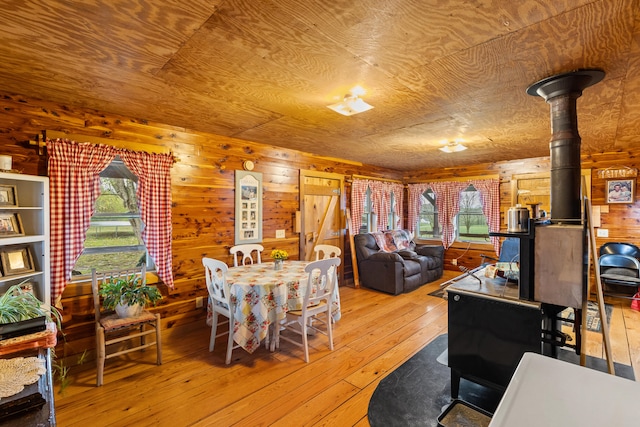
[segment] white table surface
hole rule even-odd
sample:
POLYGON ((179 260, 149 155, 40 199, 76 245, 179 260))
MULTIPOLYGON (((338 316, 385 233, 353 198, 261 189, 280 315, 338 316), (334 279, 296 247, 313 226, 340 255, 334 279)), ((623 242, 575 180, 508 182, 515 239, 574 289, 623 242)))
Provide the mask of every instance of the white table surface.
POLYGON ((640 413, 637 409, 640 402, 640 383, 549 357, 533 353, 525 353, 519 364, 491 421, 490 427, 569 426, 610 426, 614 427, 640 426, 640 413))

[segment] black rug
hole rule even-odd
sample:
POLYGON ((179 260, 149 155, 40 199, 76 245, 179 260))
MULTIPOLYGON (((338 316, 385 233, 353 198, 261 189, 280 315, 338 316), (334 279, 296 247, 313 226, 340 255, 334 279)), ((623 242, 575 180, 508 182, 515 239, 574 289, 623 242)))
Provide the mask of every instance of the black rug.
MULTIPOLYGON (((589 331, 600 332, 601 330, 601 324, 602 326, 599 310, 597 303, 592 301, 588 301, 587 312, 587 328, 589 331)), ((573 326, 574 310, 570 308, 563 310, 560 315, 571 320, 571 322, 561 322, 568 326, 573 326)), ((610 325, 611 318, 613 310, 613 306, 610 304, 605 304, 605 311, 607 318, 607 324, 610 325)))
MULTIPOLYGON (((448 340, 447 334, 439 336, 381 381, 370 399, 368 410, 368 417, 371 427, 386 426, 410 427, 415 426, 438 426, 437 418, 451 402, 450 393, 450 370, 441 356, 446 351, 448 340)), ((493 414, 501 397, 501 392, 461 379, 459 398, 493 414)), ((587 357, 587 367, 607 372, 607 365, 605 360, 587 357)), ((634 379, 633 370, 630 366, 622 365, 614 364, 617 376, 634 379)), ((579 365, 579 357, 573 352, 560 349, 558 358, 579 365)))
POLYGON ((445 289, 446 288, 440 288, 428 294, 430 296, 432 296, 442 298, 444 297, 445 289))

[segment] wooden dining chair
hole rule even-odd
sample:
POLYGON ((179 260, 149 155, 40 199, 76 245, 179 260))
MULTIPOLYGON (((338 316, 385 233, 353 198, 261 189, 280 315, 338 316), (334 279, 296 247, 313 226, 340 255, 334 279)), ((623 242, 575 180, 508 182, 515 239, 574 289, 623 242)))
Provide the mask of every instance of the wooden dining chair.
POLYGON ((340 258, 335 257, 311 262, 305 267, 308 277, 307 283, 301 291, 305 293, 301 310, 288 310, 286 321, 282 325, 284 329, 300 336, 300 341, 281 333, 279 338, 304 348, 305 362, 309 363, 308 334, 309 329, 327 336, 330 349, 333 350, 332 314, 332 308, 334 296, 334 288, 337 284, 337 269, 341 262, 340 258))
POLYGON ((336 246, 324 244, 319 244, 314 246, 314 251, 316 255, 316 260, 325 259, 333 257, 340 257, 341 253, 341 249, 336 246))
POLYGON ((264 251, 264 247, 259 244, 243 244, 241 245, 237 245, 230 248, 230 252, 233 256, 234 266, 235 267, 239 266, 238 257, 240 257, 240 261, 241 265, 246 265, 246 263, 252 264, 254 263, 253 252, 256 251, 256 259, 255 263, 260 264, 261 262, 261 252, 264 251))
POLYGON ((212 321, 209 348, 210 353, 214 350, 216 337, 228 334, 228 339, 225 363, 230 365, 231 359, 232 351, 241 346, 234 344, 233 333, 234 318, 233 311, 233 307, 230 298, 230 290, 226 280, 226 274, 228 270, 227 264, 221 261, 205 257, 201 260, 205 268, 205 274, 206 284, 209 295, 209 302, 212 312, 212 321), (218 321, 218 315, 224 316, 228 319, 229 325, 228 331, 217 335, 218 321))
POLYGON ((162 365, 161 336, 161 319, 160 314, 154 314, 144 309, 140 315, 133 317, 121 318, 112 312, 103 312, 99 290, 99 286, 106 281, 121 277, 128 277, 133 274, 138 275, 144 279, 146 275, 146 268, 143 266, 136 269, 123 270, 110 272, 98 272, 92 268, 92 291, 94 303, 96 338, 96 351, 97 375, 96 386, 102 386, 103 380, 105 360, 135 351, 139 351, 155 345, 156 349, 156 365, 162 365), (155 334, 155 342, 146 342, 145 336, 155 334), (122 348, 123 344, 130 344, 122 348))

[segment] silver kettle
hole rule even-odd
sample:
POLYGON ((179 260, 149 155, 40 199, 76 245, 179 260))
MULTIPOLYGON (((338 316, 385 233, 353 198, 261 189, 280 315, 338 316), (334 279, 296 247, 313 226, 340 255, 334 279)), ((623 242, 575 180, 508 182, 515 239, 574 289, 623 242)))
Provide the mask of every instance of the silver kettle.
POLYGON ((510 207, 507 213, 507 232, 527 232, 528 230, 529 210, 521 205, 517 205, 514 207, 510 207))

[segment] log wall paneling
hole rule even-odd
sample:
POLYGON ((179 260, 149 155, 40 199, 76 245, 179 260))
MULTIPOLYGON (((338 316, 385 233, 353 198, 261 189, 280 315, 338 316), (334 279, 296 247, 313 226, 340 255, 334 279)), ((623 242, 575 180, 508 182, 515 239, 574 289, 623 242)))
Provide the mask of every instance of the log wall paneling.
MULTIPOLYGON (((637 180, 635 199, 633 203, 607 205, 606 200, 606 178, 598 178, 598 171, 622 166, 630 168, 640 168, 640 144, 628 150, 620 150, 614 153, 605 153, 582 156, 582 171, 590 170, 590 189, 592 205, 604 207, 601 216, 601 228, 608 230, 608 238, 596 237, 596 244, 599 247, 606 242, 613 241, 629 242, 640 246, 640 206, 637 180)), ((469 166, 437 169, 405 175, 405 182, 450 179, 458 179, 463 177, 489 175, 498 173, 500 178, 501 231, 506 231, 506 221, 505 214, 515 198, 512 192, 512 177, 521 177, 531 173, 542 177, 550 173, 550 157, 529 159, 481 164, 469 166)), ((456 243, 445 252, 445 268, 451 270, 459 269, 451 263, 452 259, 458 258, 458 264, 469 267, 478 266, 482 261, 481 254, 491 254, 492 250, 489 244, 482 247, 473 244, 465 253, 467 245, 463 243, 456 243)))
MULTIPOLYGON (((162 314, 164 328, 193 321, 204 321, 205 310, 195 308, 195 297, 207 295, 200 259, 206 255, 231 263, 228 251, 234 240, 234 170, 240 170, 245 160, 253 160, 256 171, 263 173, 264 222, 263 227, 266 260, 270 251, 277 246, 288 251, 293 259, 298 258, 299 236, 293 232, 293 219, 299 206, 298 177, 301 169, 342 174, 346 177, 345 196, 349 207, 351 189, 348 178, 354 174, 401 180, 405 182, 485 176, 499 174, 500 180, 501 225, 506 228, 504 214, 512 202, 511 177, 518 174, 549 173, 550 159, 545 157, 425 170, 408 173, 316 156, 306 153, 199 132, 167 124, 149 122, 140 118, 131 118, 3 93, 0 97, 0 153, 13 155, 14 168, 26 174, 47 175, 46 156, 37 155, 37 148, 27 143, 45 129, 74 134, 116 139, 134 144, 151 144, 170 151, 179 159, 172 170, 173 204, 173 269, 176 287, 172 290, 163 289, 166 297, 155 310, 162 314), (275 239, 276 229, 286 229, 286 239, 275 239)), ((591 169, 591 192, 593 205, 607 207, 601 215, 601 227, 608 230, 609 238, 595 238, 598 246, 608 241, 625 241, 640 245, 640 207, 638 203, 638 187, 634 203, 606 205, 606 179, 598 178, 598 170, 621 166, 640 168, 638 144, 630 144, 628 149, 582 156, 582 169, 591 169)), ((85 350, 93 351, 93 326, 91 322, 91 308, 83 285, 71 285, 64 293, 64 329, 67 334, 66 355, 79 355, 85 350)), ((457 257, 460 265, 478 266, 482 259, 479 255, 492 253, 491 245, 454 244, 445 254, 446 269, 457 270, 450 262, 457 257)), ((352 278, 349 242, 345 240, 344 266, 345 280, 352 278)))
MULTIPOLYGON (((293 219, 299 207, 299 174, 301 169, 340 174, 346 177, 357 174, 402 178, 399 172, 310 154, 196 131, 161 123, 153 123, 141 118, 131 118, 3 93, 0 97, 0 154, 12 154, 14 168, 25 174, 47 175, 47 157, 38 153, 38 148, 28 144, 45 130, 80 136, 118 140, 118 144, 135 149, 148 148, 152 151, 172 152, 178 161, 172 168, 173 238, 173 269, 175 288, 171 291, 160 285, 165 297, 152 311, 161 313, 163 328, 196 321, 204 323, 206 311, 196 307, 195 298, 207 296, 201 258, 206 255, 232 264, 229 248, 234 245, 234 170, 241 170, 244 160, 254 161, 255 171, 263 173, 263 206, 264 260, 269 260, 269 253, 276 247, 287 250, 293 260, 299 258, 299 235, 293 231, 293 219), (276 229, 285 229, 285 239, 275 239, 276 229)), ((67 356, 71 362, 85 351, 93 358, 94 340, 93 311, 89 287, 85 284, 69 284, 63 295, 65 340, 60 340, 57 354, 67 356)), ((349 261, 344 269, 349 278, 351 266, 349 261)), ((350 261, 350 253, 344 253, 344 259, 350 261)))

